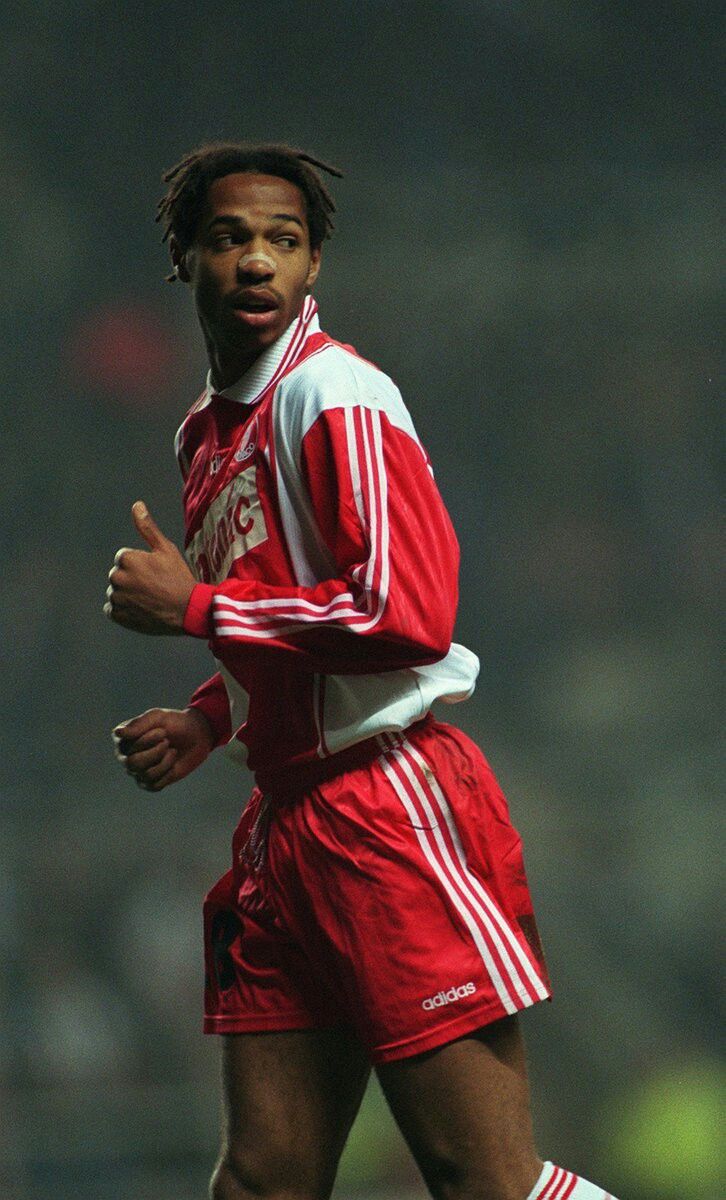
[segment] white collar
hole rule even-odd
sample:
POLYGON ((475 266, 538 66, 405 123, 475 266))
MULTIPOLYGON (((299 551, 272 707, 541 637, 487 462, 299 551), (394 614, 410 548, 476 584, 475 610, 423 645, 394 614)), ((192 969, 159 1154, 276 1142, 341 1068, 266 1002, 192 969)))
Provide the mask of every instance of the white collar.
POLYGON ((308 295, 304 301, 300 313, 279 338, 267 348, 244 374, 226 389, 215 389, 211 382, 211 369, 207 375, 205 391, 196 407, 197 411, 206 406, 215 394, 246 404, 254 404, 261 395, 290 365, 298 355, 308 337, 320 329, 317 313, 318 307, 313 297, 308 295))

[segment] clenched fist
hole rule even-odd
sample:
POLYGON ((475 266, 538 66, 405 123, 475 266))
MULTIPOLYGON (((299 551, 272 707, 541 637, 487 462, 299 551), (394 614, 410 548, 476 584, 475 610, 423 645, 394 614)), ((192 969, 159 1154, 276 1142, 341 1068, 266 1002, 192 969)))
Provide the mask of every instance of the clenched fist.
POLYGON ((137 501, 132 507, 132 515, 137 531, 151 549, 141 550, 122 548, 117 552, 109 577, 104 613, 115 622, 137 632, 155 635, 174 635, 183 633, 183 622, 190 595, 196 582, 184 558, 175 545, 163 535, 151 517, 143 502, 137 501))
POLYGON ((195 708, 183 710, 155 708, 115 727, 112 733, 115 755, 140 786, 147 790, 157 791, 182 779, 203 762, 214 747, 215 741, 212 730, 205 716, 195 708))

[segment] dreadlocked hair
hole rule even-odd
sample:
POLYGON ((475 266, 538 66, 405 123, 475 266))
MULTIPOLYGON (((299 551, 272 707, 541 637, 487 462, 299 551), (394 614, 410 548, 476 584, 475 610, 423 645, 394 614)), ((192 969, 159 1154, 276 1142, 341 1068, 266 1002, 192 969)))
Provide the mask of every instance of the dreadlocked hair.
MULTIPOLYGON (((297 186, 304 196, 311 248, 316 249, 332 234, 334 227, 332 215, 336 210, 334 200, 319 174, 319 169, 338 178, 343 177, 340 170, 294 147, 284 144, 258 144, 242 142, 215 142, 202 145, 163 173, 162 180, 169 185, 167 191, 158 203, 156 221, 163 224, 163 243, 172 235, 183 254, 193 242, 199 218, 210 184, 219 177, 239 172, 268 174, 288 180, 297 186)), ((175 280, 175 274, 166 277, 170 283, 175 280)))

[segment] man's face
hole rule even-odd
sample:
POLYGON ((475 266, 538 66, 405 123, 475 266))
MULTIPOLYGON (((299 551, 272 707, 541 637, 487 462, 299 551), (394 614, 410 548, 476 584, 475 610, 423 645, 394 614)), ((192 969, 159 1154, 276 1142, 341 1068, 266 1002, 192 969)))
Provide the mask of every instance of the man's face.
POLYGON ((190 283, 207 342, 224 374, 227 363, 233 373, 235 364, 251 361, 280 336, 299 313, 307 290, 318 276, 321 249, 311 251, 304 198, 298 187, 285 179, 264 174, 234 173, 214 180, 210 186, 192 246, 183 256, 171 250, 181 278, 190 283))

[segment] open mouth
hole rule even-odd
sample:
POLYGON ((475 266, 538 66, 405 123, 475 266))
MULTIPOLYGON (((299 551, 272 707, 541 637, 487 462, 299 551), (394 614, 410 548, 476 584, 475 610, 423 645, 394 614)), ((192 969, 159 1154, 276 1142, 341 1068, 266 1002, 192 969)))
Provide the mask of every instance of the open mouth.
POLYGON ((266 330, 273 330, 277 328, 279 304, 275 298, 270 296, 248 294, 236 298, 233 303, 233 311, 235 318, 249 328, 262 332, 266 330))
POLYGON ((247 313, 254 314, 268 313, 276 311, 278 307, 278 303, 272 296, 262 295, 247 294, 240 297, 235 300, 233 306, 235 310, 247 313))

